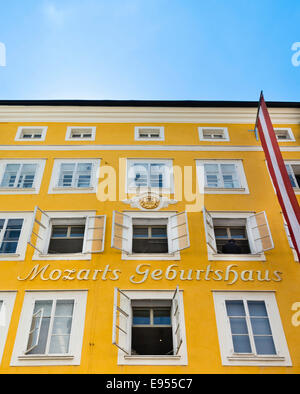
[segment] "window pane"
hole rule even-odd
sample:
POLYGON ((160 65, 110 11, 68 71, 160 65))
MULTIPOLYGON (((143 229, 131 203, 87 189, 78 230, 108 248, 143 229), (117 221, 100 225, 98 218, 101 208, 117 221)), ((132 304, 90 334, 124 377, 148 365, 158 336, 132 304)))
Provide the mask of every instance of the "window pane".
POLYGON ((5 219, 0 219, 0 230, 2 230, 4 225, 5 219))
POLYGON ((250 321, 251 319, 252 330, 254 335, 272 335, 271 329, 268 318, 251 318, 250 321))
POLYGON ((135 164, 129 168, 128 181, 129 179, 129 186, 134 187, 143 187, 148 186, 148 164, 144 163, 146 164, 135 164))
POLYGON ((254 336, 254 340, 257 353, 258 354, 262 354, 267 355, 276 354, 276 351, 274 343, 272 336, 254 336))
POLYGON ((232 300, 228 301, 228 300, 224 303, 226 303, 226 307, 228 316, 245 316, 245 311, 244 307, 243 302, 242 300, 232 300))
POLYGON ((148 309, 142 310, 144 309, 134 309, 133 312, 133 325, 149 325, 150 323, 150 310, 148 309))
POLYGON ((55 315, 58 316, 71 316, 73 315, 74 301, 75 300, 58 300, 56 304, 56 308, 55 315))
POLYGON ((20 165, 21 164, 7 164, 5 168, 5 170, 1 185, 1 187, 14 187, 15 182, 17 173, 19 169, 20 165))
POLYGON ((230 227, 231 238, 237 239, 244 238, 248 238, 246 237, 245 228, 231 227, 230 227))
POLYGON ((239 318, 231 317, 230 320, 230 325, 232 334, 248 334, 248 330, 246 320, 245 318, 239 318))
POLYGON ((233 335, 232 338, 233 342, 234 352, 239 353, 250 353, 252 352, 249 338, 247 335, 233 335))
POLYGON ((164 185, 164 180, 166 177, 166 166, 163 164, 151 164, 150 169, 150 186, 153 187, 158 188, 162 188, 164 185))
POLYGON ((162 227, 155 227, 151 228, 151 234, 152 238, 158 237, 161 238, 167 238, 167 230, 166 226, 162 227))
POLYGON ((216 239, 217 238, 223 238, 227 239, 228 237, 227 228, 225 228, 215 227, 214 230, 216 239))
POLYGON ((139 227, 133 226, 133 238, 148 238, 148 227, 139 227))
POLYGON ((83 237, 84 235, 85 230, 85 226, 72 226, 71 229, 70 233, 70 237, 83 237))
POLYGON ((68 353, 69 345, 70 335, 53 335, 51 338, 49 352, 51 354, 66 354, 68 353))
POLYGON ((154 317, 154 321, 152 322, 156 325, 171 325, 170 309, 158 309, 153 311, 154 317))
MULTIPOLYGON (((42 310, 43 314, 40 331, 39 338, 37 345, 31 350, 26 354, 45 354, 47 341, 49 332, 50 319, 52 306, 53 303, 52 300, 47 300, 45 301, 36 301, 33 313, 35 313, 40 310, 42 310)), ((28 342, 27 349, 31 348, 31 344, 34 344, 36 340, 36 336, 38 333, 36 329, 36 332, 30 337, 28 342)), ((35 328, 38 328, 39 321, 33 317, 33 320, 31 326, 35 328)))
POLYGON ((65 237, 67 236, 68 228, 67 226, 53 226, 52 229, 52 237, 59 238, 65 237))
POLYGON ((264 301, 249 301, 247 302, 250 316, 267 316, 267 312, 266 308, 265 303, 264 301))

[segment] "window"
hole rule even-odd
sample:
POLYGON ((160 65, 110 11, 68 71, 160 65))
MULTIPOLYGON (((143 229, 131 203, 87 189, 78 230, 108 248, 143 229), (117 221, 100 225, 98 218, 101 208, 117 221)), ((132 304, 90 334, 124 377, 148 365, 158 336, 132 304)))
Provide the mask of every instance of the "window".
POLYGON ((32 218, 32 214, 28 212, 0 212, 0 260, 12 261, 19 260, 23 260, 25 256, 27 242, 28 232, 29 231, 32 218))
POLYGON ((295 141, 294 135, 293 134, 291 128, 274 128, 275 135, 277 139, 280 143, 280 141, 286 142, 295 141))
POLYGON ((203 212, 204 223, 209 260, 265 260, 263 253, 266 251, 274 248, 273 242, 266 215, 264 211, 259 213, 225 212, 208 212, 204 207, 203 212))
POLYGON ((296 189, 300 189, 300 162, 291 162, 289 163, 285 162, 285 163, 289 178, 291 182, 292 187, 296 189))
POLYGON ((28 193, 38 193, 40 187, 42 176, 43 171, 45 164, 45 160, 22 161, 8 160, 7 161, 3 160, 0 164, 0 194, 6 194, 9 192, 25 194, 28 193))
POLYGON ((36 207, 34 213, 34 219, 31 231, 30 239, 28 243, 35 249, 33 259, 37 260, 44 259, 48 260, 71 259, 90 259, 90 253, 100 253, 104 250, 104 246, 106 219, 106 215, 96 215, 92 212, 46 212, 36 207))
POLYGON ((169 212, 135 212, 137 211, 122 213, 114 210, 113 217, 111 247, 115 248, 123 252, 122 259, 132 259, 136 260, 145 259, 149 260, 176 259, 180 258, 178 251, 188 248, 190 246, 187 217, 186 212, 179 213, 169 212))
POLYGON ((145 126, 141 127, 137 126, 136 128, 135 126, 135 140, 140 140, 145 141, 149 140, 160 141, 164 140, 164 127, 145 126))
POLYGON ((49 193, 96 193, 97 181, 96 174, 101 160, 95 159, 88 159, 66 160, 60 159, 62 160, 55 160, 51 179, 49 187, 49 193))
POLYGON ((115 289, 113 315, 113 344, 119 348, 118 359, 118 364, 141 365, 187 365, 187 360, 184 317, 183 308, 183 298, 181 292, 178 287, 175 291, 155 291, 151 290, 143 291, 135 291, 115 289))
POLYGON ((16 292, 12 292, 12 291, 5 292, 1 291, 0 294, 0 363, 2 362, 1 361, 8 332, 10 322, 13 309, 16 296, 16 292))
POLYGON ((276 303, 275 294, 271 292, 223 292, 214 291, 214 299, 217 322, 217 326, 221 351, 222 361, 222 365, 251 365, 274 366, 291 365, 289 354, 276 303))
POLYGON ((228 129, 223 127, 198 127, 199 139, 202 141, 229 141, 229 138, 228 129))
POLYGON ((66 139, 67 141, 78 140, 82 141, 95 140, 96 127, 75 126, 73 127, 69 127, 67 128, 66 139))
POLYGON ((15 254, 17 250, 19 240, 23 224, 24 218, 14 219, 0 219, 0 257, 2 253, 3 254, 15 254))
POLYGON ((151 159, 146 160, 138 159, 140 160, 129 159, 127 165, 127 193, 151 189, 159 189, 160 191, 173 192, 172 166, 172 160, 158 160, 151 159))
POLYGON ((197 160, 196 164, 197 168, 197 173, 200 190, 204 190, 205 193, 249 193, 245 175, 243 170, 242 161, 238 160, 233 161, 225 160, 221 161, 211 160, 197 160))
POLYGON ((26 292, 14 349, 11 364, 16 366, 21 365, 79 365, 80 363, 85 314, 87 291, 45 292, 31 292, 26 292))
POLYGON ((15 140, 18 141, 23 141, 27 140, 31 142, 38 141, 44 141, 46 136, 47 128, 47 126, 22 126, 18 128, 18 129, 15 140))

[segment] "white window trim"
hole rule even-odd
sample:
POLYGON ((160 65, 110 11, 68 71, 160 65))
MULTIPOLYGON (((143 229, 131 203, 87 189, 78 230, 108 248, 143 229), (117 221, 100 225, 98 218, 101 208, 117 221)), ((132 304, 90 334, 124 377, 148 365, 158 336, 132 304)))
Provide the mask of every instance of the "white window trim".
MULTIPOLYGON (((158 356, 138 355, 126 355, 122 350, 118 349, 118 365, 188 365, 187 352, 186 336, 186 332, 184 314, 183 291, 179 289, 180 302, 179 309, 180 307, 180 312, 182 332, 182 343, 177 356, 173 355, 168 356, 156 355, 158 356)), ((174 290, 121 290, 132 300, 144 299, 161 300, 171 300, 174 295, 174 290)))
POLYGON ((91 158, 81 159, 74 158, 72 159, 54 159, 54 162, 48 192, 50 194, 69 194, 75 193, 73 194, 82 193, 96 193, 97 189, 97 175, 98 169, 100 165, 100 159, 91 158), (76 188, 78 187, 58 187, 57 184, 59 179, 60 173, 60 166, 64 163, 74 164, 77 163, 91 163, 92 165, 91 177, 90 186, 88 187, 76 188))
POLYGON ((125 193, 130 194, 134 194, 138 192, 141 194, 149 191, 153 192, 170 194, 174 193, 174 187, 173 164, 173 159, 162 159, 156 158, 158 159, 140 158, 128 158, 126 161, 126 170, 125 189, 125 193), (168 167, 170 176, 170 188, 165 187, 161 188, 141 187, 129 187, 128 180, 128 172, 131 165, 135 163, 140 163, 138 162, 144 163, 148 163, 152 164, 161 163, 165 164, 168 167))
POLYGON ((17 194, 38 194, 40 190, 43 174, 46 162, 46 159, 7 159, 3 160, 0 160, 0 185, 1 183, 5 172, 6 164, 37 164, 37 168, 36 173, 34 179, 33 186, 30 188, 20 188, 0 187, 0 195, 17 194))
MULTIPOLYGON (((284 164, 295 165, 300 165, 300 160, 284 160, 284 164)), ((296 194, 300 194, 300 188, 293 187, 293 189, 295 193, 296 194)), ((272 179, 270 176, 271 180, 272 182, 272 179)), ((275 191, 275 188, 273 185, 274 189, 275 191)), ((267 167, 268 169, 268 166, 267 167)))
POLYGON ((23 219, 23 223, 19 239, 17 248, 15 253, 0 254, 0 261, 21 261, 25 259, 26 250, 28 233, 29 233, 32 220, 32 213, 28 212, 9 212, 0 212, 0 218, 7 219, 15 219, 13 218, 23 219))
POLYGON ((210 142, 226 142, 230 141, 228 130, 228 128, 226 127, 216 127, 210 126, 208 127, 198 127, 199 140, 201 141, 210 142), (204 138, 203 133, 203 129, 214 130, 221 130, 224 136, 224 138, 218 138, 208 139, 204 138))
POLYGON ((271 291, 244 291, 238 291, 234 292, 230 291, 213 291, 214 302, 219 343, 221 353, 222 365, 258 366, 292 366, 292 364, 285 336, 280 317, 275 295, 275 292, 271 291), (277 355, 272 355, 268 356, 251 354, 234 354, 232 345, 230 325, 227 319, 225 300, 237 300, 239 299, 265 301, 269 320, 272 332, 273 339, 277 353, 277 355))
POLYGON ((24 142, 24 141, 32 143, 32 142, 36 142, 45 141, 48 126, 19 126, 17 132, 15 139, 15 141, 20 141, 24 142), (28 139, 26 139, 22 138, 23 131, 26 131, 26 129, 29 130, 35 129, 38 130, 42 129, 41 138, 37 139, 32 138, 28 139))
POLYGON ((0 294, 0 299, 3 303, 0 309, 0 365, 2 358, 3 354, 7 336, 10 323, 14 305, 17 292, 15 291, 1 291, 0 294))
POLYGON ((164 133, 164 127, 152 126, 135 126, 134 133, 136 142, 137 141, 163 141, 165 140, 164 133), (153 138, 147 138, 139 137, 139 130, 142 129, 148 129, 146 128, 153 129, 157 129, 159 132, 159 137, 153 138))
POLYGON ((71 291, 26 291, 25 294, 23 306, 21 313, 14 347, 10 365, 13 366, 35 366, 66 365, 80 365, 85 319, 86 304, 87 298, 87 290, 73 290, 71 291), (69 353, 62 355, 25 355, 32 317, 35 300, 52 300, 56 299, 75 299, 69 349, 69 353))
POLYGON ((249 190, 245 173, 242 160, 235 160, 227 159, 223 160, 213 159, 196 159, 196 170, 199 188, 200 193, 211 194, 249 194, 249 190), (237 173, 238 178, 240 182, 240 188, 222 188, 218 187, 214 188, 205 186, 205 179, 204 164, 232 164, 236 165, 237 173))
MULTIPOLYGON (((208 260, 211 261, 266 261, 266 257, 264 253, 252 254, 220 254, 214 253, 207 244, 208 260)), ((220 212, 216 211, 209 211, 209 213, 213 219, 216 218, 244 219, 256 213, 254 212, 240 212, 228 211, 224 212, 224 211, 220 212)), ((252 241, 249 233, 247 230, 247 236, 249 243, 250 250, 252 241)))
MULTIPOLYGON (((147 260, 151 261, 174 260, 180 260, 180 252, 170 253, 171 254, 166 253, 154 254, 156 253, 150 254, 134 253, 128 254, 122 251, 121 260, 147 260)), ((167 219, 178 212, 174 211, 160 212, 154 211, 156 212, 134 211, 123 211, 123 213, 129 216, 133 219, 136 218, 141 219, 139 218, 146 219, 160 219, 165 218, 167 219)))
MULTIPOLYGON (((35 249, 31 260, 54 260, 58 261, 79 260, 91 260, 91 253, 80 253, 58 254, 41 254, 35 249)), ((93 216, 97 213, 94 211, 47 211, 46 213, 50 218, 50 220, 57 219, 84 219, 86 220, 87 216, 93 216)), ((39 250, 43 251, 48 249, 49 244, 51 235, 52 225, 50 225, 43 239, 37 239, 36 245, 39 250)), ((41 235, 40 231, 38 235, 41 235)), ((86 227, 86 221, 85 225, 86 227)))
POLYGON ((68 126, 67 129, 65 139, 67 141, 93 141, 95 140, 96 132, 96 126, 68 126), (91 134, 92 134, 90 138, 72 138, 71 135, 73 129, 82 129, 80 130, 87 129, 87 128, 91 129, 91 134))
POLYGON ((274 131, 276 136, 276 131, 287 130, 289 139, 284 140, 277 139, 277 135, 276 138, 279 143, 291 142, 295 142, 296 140, 293 133, 291 128, 287 127, 283 127, 277 128, 279 127, 274 127, 274 131))

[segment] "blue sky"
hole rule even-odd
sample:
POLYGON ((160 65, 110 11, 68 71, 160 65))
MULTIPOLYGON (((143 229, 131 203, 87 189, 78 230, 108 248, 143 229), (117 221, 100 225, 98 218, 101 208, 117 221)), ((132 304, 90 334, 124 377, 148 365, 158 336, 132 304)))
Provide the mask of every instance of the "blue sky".
POLYGON ((300 0, 294 0, 134 0, 0 0, 0 42, 6 47, 6 66, 0 66, 0 99, 98 99, 217 100, 258 100, 260 91, 264 91, 265 99, 277 101, 300 101, 300 68, 293 65, 291 59, 294 53, 291 49, 293 43, 300 42, 300 0))

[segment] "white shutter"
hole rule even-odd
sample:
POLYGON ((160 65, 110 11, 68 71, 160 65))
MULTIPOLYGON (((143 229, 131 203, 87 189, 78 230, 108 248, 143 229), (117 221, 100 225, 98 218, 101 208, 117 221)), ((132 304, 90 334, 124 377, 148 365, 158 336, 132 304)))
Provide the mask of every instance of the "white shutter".
POLYGON ((28 243, 30 245, 35 249, 41 254, 43 255, 46 244, 47 235, 50 228, 50 217, 42 210, 37 206, 36 206, 34 210, 32 223, 31 230, 29 234, 28 243))
POLYGON ((284 223, 284 226, 288 241, 289 245, 291 249, 295 249, 290 235, 289 229, 285 220, 284 216, 282 215, 284 223))
POLYGON ((182 331, 183 330, 181 320, 181 313, 180 304, 181 306, 180 299, 179 286, 177 286, 172 300, 172 306, 171 311, 172 321, 173 343, 173 347, 174 355, 178 355, 182 342, 183 342, 182 331))
POLYGON ((128 254, 132 253, 132 218, 128 215, 121 213, 117 211, 113 211, 113 215, 112 230, 111 247, 121 250, 128 254))
POLYGON ((213 221, 212 217, 207 210, 203 206, 203 215, 204 225, 206 237, 206 242, 207 244, 214 253, 217 253, 217 249, 215 237, 213 221))
POLYGON ((26 348, 25 354, 29 352, 33 349, 38 345, 41 329, 41 325, 43 317, 43 309, 39 309, 36 313, 33 314, 32 319, 29 335, 28 339, 27 350, 26 348))
POLYGON ((104 248, 105 235, 106 221, 106 215, 100 215, 96 216, 88 216, 86 222, 85 230, 84 239, 83 253, 98 253, 103 252, 104 248))
POLYGON ((177 214, 170 216, 168 222, 168 245, 169 253, 174 253, 187 248, 190 247, 189 233, 188 229, 187 212, 182 212, 177 214))
POLYGON ((252 253, 260 253, 274 248, 274 245, 269 227, 265 211, 263 211, 256 214, 252 215, 247 218, 247 226, 249 237, 250 244, 252 245, 253 249, 252 253))
POLYGON ((129 297, 116 287, 114 290, 113 321, 112 340, 113 345, 115 345, 120 349, 126 354, 128 355, 132 352, 130 351, 131 325, 131 301, 129 297))

